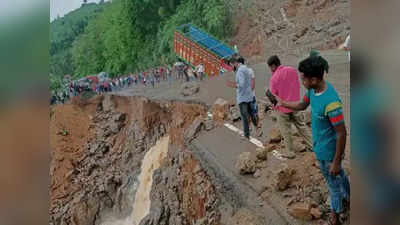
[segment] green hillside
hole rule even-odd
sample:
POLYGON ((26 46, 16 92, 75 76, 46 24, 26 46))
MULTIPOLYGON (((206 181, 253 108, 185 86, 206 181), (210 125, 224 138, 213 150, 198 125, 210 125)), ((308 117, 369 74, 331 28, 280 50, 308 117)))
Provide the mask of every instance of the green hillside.
POLYGON ((113 76, 143 70, 153 66, 173 62, 175 58, 172 47, 173 32, 177 26, 186 23, 192 23, 214 36, 222 40, 226 40, 231 36, 232 26, 232 14, 238 1, 222 0, 115 0, 111 3, 99 4, 89 4, 51 23, 51 45, 50 50, 51 58, 51 73, 58 77, 69 73, 75 77, 79 77, 104 71, 108 72, 113 76))

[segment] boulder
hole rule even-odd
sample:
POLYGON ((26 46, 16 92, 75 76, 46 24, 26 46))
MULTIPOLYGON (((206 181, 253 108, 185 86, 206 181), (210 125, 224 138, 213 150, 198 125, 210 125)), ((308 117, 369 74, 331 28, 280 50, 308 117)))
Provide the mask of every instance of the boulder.
POLYGON ((255 159, 252 157, 250 152, 244 152, 239 155, 239 156, 236 163, 236 167, 239 171, 240 174, 251 174, 255 173, 256 167, 255 159))
POLYGON ((310 213, 313 217, 313 218, 318 219, 320 219, 321 218, 323 213, 321 211, 319 208, 311 208, 310 213))
POLYGON ((275 180, 275 186, 277 191, 283 191, 290 187, 291 182, 292 184, 293 176, 296 172, 294 169, 291 169, 286 167, 280 170, 276 173, 275 180))
POLYGON ((254 174, 253 173, 254 178, 259 178, 261 175, 261 170, 259 169, 257 169, 254 174))
POLYGON ((297 219, 308 221, 312 220, 311 207, 309 204, 305 203, 296 203, 292 205, 291 205, 288 211, 290 215, 297 219))
POLYGON ((234 107, 230 107, 229 119, 234 122, 238 121, 241 118, 240 115, 239 109, 237 107, 233 106, 234 107))
POLYGON ((269 139, 270 143, 279 143, 282 139, 282 137, 279 129, 277 128, 272 128, 270 132, 269 133, 269 139))
POLYGON ((204 122, 204 127, 206 131, 208 131, 212 130, 215 126, 214 121, 211 119, 206 119, 204 122))
POLYGON ((257 148, 256 151, 256 157, 261 160, 267 160, 268 154, 268 153, 267 149, 263 148, 257 148))
POLYGON ((213 119, 218 122, 222 122, 227 118, 229 110, 229 102, 221 98, 218 98, 213 105, 212 108, 213 119))
POLYGON ((296 152, 303 152, 307 151, 307 146, 303 143, 302 138, 296 138, 295 140, 294 138, 293 145, 293 150, 296 152))
POLYGON ((198 82, 185 82, 181 87, 181 94, 184 96, 191 96, 199 92, 200 88, 200 86, 198 82))

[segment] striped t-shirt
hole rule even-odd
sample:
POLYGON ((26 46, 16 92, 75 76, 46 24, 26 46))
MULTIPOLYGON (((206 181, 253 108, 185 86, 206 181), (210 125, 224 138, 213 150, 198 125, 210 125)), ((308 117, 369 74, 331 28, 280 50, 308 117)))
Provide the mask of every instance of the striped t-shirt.
POLYGON ((344 117, 342 107, 342 103, 336 91, 329 82, 326 82, 327 87, 325 91, 321 93, 315 93, 313 89, 308 90, 303 98, 303 101, 310 103, 311 108, 313 145, 313 150, 315 153, 318 160, 325 160, 332 161, 335 155, 336 149, 336 142, 337 138, 334 126, 344 123, 344 117))

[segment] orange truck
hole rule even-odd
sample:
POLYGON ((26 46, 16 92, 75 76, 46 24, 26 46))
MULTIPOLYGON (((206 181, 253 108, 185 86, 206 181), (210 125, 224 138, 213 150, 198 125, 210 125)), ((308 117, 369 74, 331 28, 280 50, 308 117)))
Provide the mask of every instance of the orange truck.
POLYGON ((222 68, 226 71, 231 71, 232 69, 227 62, 235 52, 230 48, 226 45, 197 28, 191 24, 185 24, 178 27, 177 28, 174 33, 174 51, 178 57, 188 63, 192 66, 195 67, 202 63, 204 67, 205 73, 209 76, 218 76, 222 68))

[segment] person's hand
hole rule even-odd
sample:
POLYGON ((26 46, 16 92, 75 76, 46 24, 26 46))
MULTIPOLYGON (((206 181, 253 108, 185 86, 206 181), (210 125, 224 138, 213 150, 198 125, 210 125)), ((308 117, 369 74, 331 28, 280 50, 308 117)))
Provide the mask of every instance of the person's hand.
POLYGON ((277 96, 275 96, 275 97, 277 101, 276 107, 277 106, 284 106, 285 104, 285 103, 282 99, 277 96))
POLYGON ((329 173, 333 176, 335 176, 339 174, 341 169, 340 164, 341 163, 333 162, 332 162, 330 166, 329 173))

